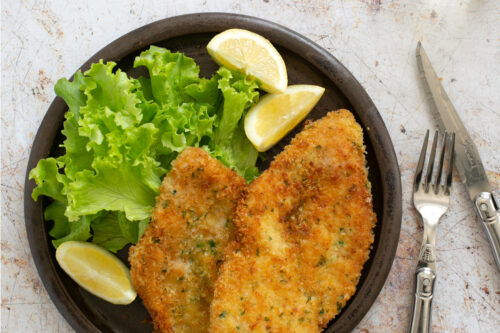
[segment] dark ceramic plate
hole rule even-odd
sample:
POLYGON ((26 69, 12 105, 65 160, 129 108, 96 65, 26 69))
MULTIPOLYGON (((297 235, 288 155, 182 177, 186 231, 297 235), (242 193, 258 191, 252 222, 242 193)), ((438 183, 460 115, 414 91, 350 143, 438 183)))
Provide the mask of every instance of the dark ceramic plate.
MULTIPOLYGON (((174 17, 155 22, 131 32, 108 45, 88 60, 80 69, 84 71, 100 59, 116 61, 121 69, 133 76, 137 74, 132 68, 133 60, 141 51, 153 44, 184 53, 194 58, 199 65, 203 76, 210 76, 217 68, 206 51, 207 42, 217 33, 235 27, 251 30, 266 37, 276 46, 286 62, 290 84, 316 84, 326 88, 325 95, 307 119, 318 119, 331 110, 346 108, 353 112, 364 129, 370 180, 373 188, 374 206, 378 219, 375 231, 375 240, 369 261, 365 264, 357 291, 339 315, 329 325, 325 332, 350 332, 372 305, 383 286, 392 264, 399 237, 401 218, 401 189, 399 168, 393 146, 385 126, 375 106, 366 92, 348 70, 333 56, 308 39, 286 28, 271 22, 252 17, 222 13, 206 13, 174 17)), ((47 232, 52 226, 43 219, 43 208, 48 204, 47 200, 32 201, 31 194, 35 184, 26 177, 25 194, 25 220, 31 251, 40 276, 54 304, 77 332, 149 332, 153 330, 148 314, 139 298, 129 306, 116 306, 94 297, 75 284, 58 266, 54 257, 55 252, 47 232)), ((58 146, 64 140, 60 132, 66 107, 62 99, 55 98, 42 122, 34 141, 28 165, 28 172, 43 158, 60 154, 58 146)), ((267 153, 269 162, 275 154, 279 153, 302 126, 298 128, 267 153)), ((126 263, 128 249, 124 249, 118 254, 126 263)), ((265 169, 268 165, 262 164, 260 168, 265 169)))

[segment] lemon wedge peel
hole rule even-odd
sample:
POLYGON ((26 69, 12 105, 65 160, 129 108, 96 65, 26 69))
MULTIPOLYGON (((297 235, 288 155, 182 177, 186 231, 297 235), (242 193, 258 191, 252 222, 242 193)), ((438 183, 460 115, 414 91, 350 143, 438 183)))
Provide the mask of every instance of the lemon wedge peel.
POLYGON ((243 73, 258 80, 261 84, 261 88, 270 93, 280 93, 285 91, 288 83, 286 67, 282 57, 269 40, 253 32, 241 29, 229 29, 217 35, 211 39, 207 46, 208 52, 218 64, 243 73))
POLYGON ((325 90, 323 87, 312 85, 292 85, 287 87, 286 91, 281 94, 269 94, 260 99, 258 103, 251 108, 247 114, 244 121, 244 128, 247 137, 259 152, 266 151, 280 140, 308 115, 318 102, 322 96, 325 90))
POLYGON ((114 304, 123 305, 130 304, 136 298, 137 294, 131 282, 129 270, 121 260, 106 250, 92 243, 75 241, 69 241, 61 244, 56 251, 56 259, 63 270, 77 283, 83 288, 94 295, 114 304))

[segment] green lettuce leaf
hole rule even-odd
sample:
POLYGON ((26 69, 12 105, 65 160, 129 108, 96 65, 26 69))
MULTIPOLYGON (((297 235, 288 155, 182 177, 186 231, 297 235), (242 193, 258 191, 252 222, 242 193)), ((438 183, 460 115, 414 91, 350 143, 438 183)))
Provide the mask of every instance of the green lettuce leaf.
MULTIPOLYGON (((220 92, 218 88, 219 80, 219 76, 215 75, 210 79, 201 79, 199 83, 191 84, 185 87, 185 93, 195 100, 196 102, 204 104, 208 106, 217 106, 220 104, 221 98, 220 92)), ((212 109, 215 111, 215 108, 212 109)))
POLYGON ((146 219, 138 221, 131 221, 126 218, 124 213, 120 212, 104 212, 100 217, 93 220, 91 224, 91 228, 94 235, 92 239, 92 242, 105 248, 115 253, 126 245, 130 243, 136 244, 139 240, 150 220, 146 219))
POLYGON ((66 197, 62 194, 65 181, 64 182, 65 176, 59 173, 58 169, 57 160, 53 158, 41 159, 37 166, 29 172, 29 179, 34 179, 37 185, 37 186, 32 193, 32 198, 36 201, 40 195, 44 195, 65 203, 66 197))
POLYGON ((92 239, 92 242, 105 248, 112 252, 116 252, 122 248, 130 242, 123 236, 118 222, 118 218, 117 213, 111 212, 107 212, 100 217, 92 221, 91 226, 94 235, 92 239))
POLYGON ((57 239, 65 236, 70 233, 70 225, 68 219, 64 214, 66 209, 66 204, 59 201, 54 201, 45 209, 44 216, 45 220, 54 222, 53 226, 49 232, 50 236, 57 239))
POLYGON ((253 179, 258 175, 258 171, 255 166, 258 156, 258 152, 247 138, 244 131, 243 124, 243 120, 246 113, 251 106, 258 101, 259 95, 257 90, 258 86, 256 81, 250 80, 240 73, 233 72, 223 67, 216 73, 219 77, 218 86, 222 93, 223 97, 223 101, 217 113, 219 121, 216 128, 214 138, 210 146, 215 156, 223 162, 227 166, 235 168, 239 174, 249 181, 253 179))
POLYGON ((135 58, 134 67, 145 66, 150 76, 136 79, 117 69, 114 62, 97 62, 86 73, 77 72, 72 80, 60 79, 55 86, 56 94, 65 100, 69 109, 65 116, 62 133, 66 137, 62 145, 66 153, 56 158, 42 159, 30 173, 30 179, 34 179, 37 185, 32 194, 34 201, 42 194, 55 200, 45 210, 45 219, 55 221, 50 233, 55 247, 66 240, 90 240, 112 251, 117 251, 127 244, 137 242, 148 224, 162 178, 171 167, 171 161, 188 146, 201 147, 250 181, 259 173, 255 165, 258 153, 245 136, 242 118, 259 97, 257 82, 222 66, 211 78, 199 78, 199 69, 194 60, 182 54, 153 46, 135 58))
POLYGON ((64 215, 66 208, 66 204, 59 201, 54 201, 45 209, 44 216, 46 221, 51 221, 55 222, 49 233, 55 240, 51 241, 56 249, 61 243, 68 241, 86 241, 92 236, 90 232, 90 224, 94 216, 89 216, 81 217, 77 222, 69 222, 67 217, 64 215))
POLYGON ((67 235, 52 241, 53 244, 56 248, 63 243, 67 241, 85 241, 89 239, 92 235, 90 231, 90 227, 91 221, 96 217, 92 216, 82 216, 80 219, 74 222, 69 222, 70 229, 67 235))
POLYGON ((190 102, 192 100, 185 91, 185 87, 193 83, 197 83, 200 81, 199 74, 199 68, 192 58, 187 57, 181 53, 173 53, 166 49, 154 46, 151 46, 149 50, 143 52, 134 60, 134 67, 144 66, 148 69, 151 81, 152 93, 156 102, 162 105, 179 105, 186 102, 190 102))
POLYGON ((83 74, 79 70, 74 76, 73 82, 68 81, 66 78, 59 79, 54 88, 57 95, 64 99, 70 110, 78 120, 80 107, 85 105, 86 97, 82 90, 82 88, 85 83, 83 74))
POLYGON ((128 221, 124 213, 120 212, 117 215, 119 227, 124 238, 129 242, 134 244, 138 242, 143 233, 144 233, 145 229, 149 223, 149 219, 146 219, 138 221, 128 221))
POLYGON ((220 145, 225 141, 232 136, 244 114, 253 103, 257 102, 259 95, 257 90, 258 86, 255 80, 249 80, 243 75, 236 72, 232 72, 226 68, 222 68, 216 73, 220 77, 218 80, 218 88, 222 91, 223 97, 222 107, 218 111, 219 120, 215 134, 214 141, 215 145, 220 145))
POLYGON ((155 192, 144 180, 144 176, 139 169, 134 168, 125 164, 118 166, 108 163, 104 161, 96 160, 93 165, 97 169, 97 173, 87 170, 77 173, 76 180, 69 185, 70 191, 68 195, 69 205, 66 214, 71 222, 85 215, 95 214, 103 210, 120 211, 124 212, 129 220, 141 220, 149 217, 155 202, 155 198, 158 193, 159 181, 155 192))
POLYGON ((71 180, 75 181, 75 176, 78 171, 86 170, 90 169, 94 158, 93 152, 87 150, 86 148, 89 142, 88 138, 80 135, 78 121, 74 113, 68 112, 65 115, 66 119, 63 125, 62 133, 66 138, 62 145, 65 148, 66 154, 58 158, 59 162, 64 166, 65 175, 71 180))
POLYGON ((142 114, 141 109, 136 105, 141 102, 136 93, 141 86, 139 81, 128 77, 127 74, 118 69, 114 74, 113 69, 117 64, 113 62, 109 62, 104 65, 102 60, 98 63, 93 64, 89 70, 85 72, 85 82, 86 84, 84 92, 87 97, 87 104, 80 108, 80 112, 91 119, 93 111, 102 107, 110 109, 116 116, 116 122, 124 129, 125 129, 139 122, 142 118, 142 114))

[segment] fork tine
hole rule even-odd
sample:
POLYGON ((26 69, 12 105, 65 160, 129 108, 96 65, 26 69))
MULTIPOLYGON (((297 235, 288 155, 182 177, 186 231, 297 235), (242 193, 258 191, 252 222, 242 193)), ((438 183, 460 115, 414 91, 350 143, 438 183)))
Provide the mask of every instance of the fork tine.
POLYGON ((429 160, 429 164, 427 169, 427 173, 425 182, 426 188, 426 192, 428 191, 429 187, 429 185, 431 185, 433 170, 435 156, 437 143, 438 139, 438 133, 436 130, 434 137, 431 151, 429 160))
POLYGON ((444 168, 443 163, 444 165, 444 159, 448 141, 448 135, 445 131, 445 134, 441 145, 440 146, 441 151, 439 161, 437 172, 437 177, 435 189, 435 194, 439 193, 438 192, 441 187, 441 182, 442 176, 444 172, 444 168))
POLYGON ((425 160, 426 153, 428 142, 429 134, 429 130, 427 130, 419 159, 415 176, 414 185, 415 190, 418 190, 418 188, 420 184, 422 176, 423 167, 425 160))
POLYGON ((452 183, 453 174, 454 162, 454 158, 455 138, 455 133, 451 133, 451 142, 449 152, 450 152, 449 159, 448 171, 446 183, 445 194, 449 195, 450 194, 450 190, 452 183))

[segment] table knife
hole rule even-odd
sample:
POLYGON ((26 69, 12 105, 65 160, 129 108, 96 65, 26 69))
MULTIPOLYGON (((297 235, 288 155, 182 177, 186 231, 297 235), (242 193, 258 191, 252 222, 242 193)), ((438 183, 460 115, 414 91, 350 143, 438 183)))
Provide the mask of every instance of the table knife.
POLYGON ((426 90, 437 117, 439 127, 443 130, 450 132, 454 132, 456 136, 455 157, 455 165, 461 179, 464 184, 473 203, 474 209, 487 235, 498 270, 500 271, 500 212, 497 204, 492 194, 492 190, 482 163, 477 149, 465 127, 459 117, 431 64, 420 42, 418 42, 416 54, 420 75, 423 79, 426 90))

